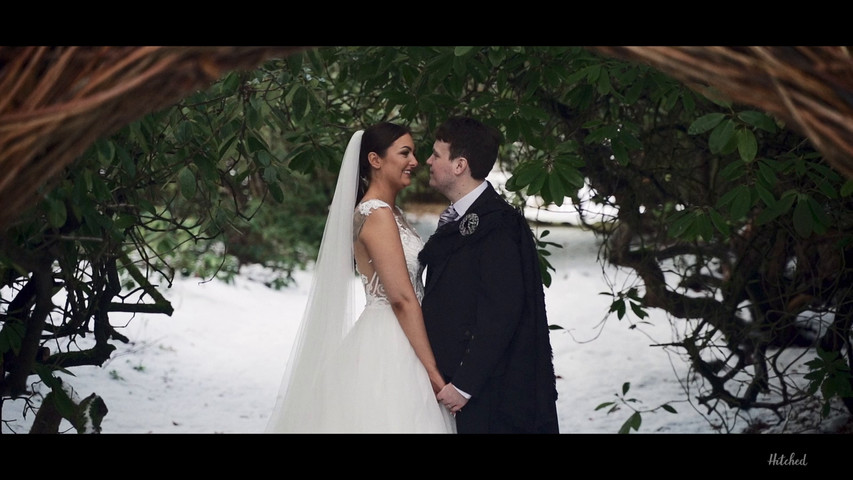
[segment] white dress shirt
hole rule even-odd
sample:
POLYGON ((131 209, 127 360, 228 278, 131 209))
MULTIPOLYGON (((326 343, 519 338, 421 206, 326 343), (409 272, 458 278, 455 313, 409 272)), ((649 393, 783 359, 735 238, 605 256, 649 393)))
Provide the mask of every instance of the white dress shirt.
POLYGON ((474 202, 487 187, 487 181, 483 181, 480 185, 464 196, 456 202, 452 204, 458 216, 453 220, 457 220, 462 217, 474 202))

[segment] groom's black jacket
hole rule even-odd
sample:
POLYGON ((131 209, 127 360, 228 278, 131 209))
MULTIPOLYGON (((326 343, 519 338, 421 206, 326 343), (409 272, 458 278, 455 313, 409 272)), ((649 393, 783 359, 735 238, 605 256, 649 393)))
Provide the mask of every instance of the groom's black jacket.
POLYGON ((442 226, 429 238, 418 258, 427 268, 422 306, 427 332, 440 370, 447 380, 474 397, 479 396, 486 382, 499 381, 501 411, 521 430, 555 432, 557 423, 555 379, 538 255, 532 233, 522 214, 510 205, 489 185, 461 219, 442 226))

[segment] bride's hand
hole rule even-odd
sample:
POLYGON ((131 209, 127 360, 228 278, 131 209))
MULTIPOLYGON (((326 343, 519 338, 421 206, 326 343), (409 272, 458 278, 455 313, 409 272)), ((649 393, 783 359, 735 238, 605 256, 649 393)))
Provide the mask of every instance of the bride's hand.
POLYGON ((446 384, 444 380, 442 375, 436 370, 429 372, 429 376, 432 387, 435 394, 438 394, 441 390, 446 384))
POLYGON ((467 404, 468 400, 467 398, 463 396, 457 388, 451 384, 447 384, 443 390, 436 395, 437 400, 448 409, 451 413, 455 415, 461 411, 463 406, 467 404))

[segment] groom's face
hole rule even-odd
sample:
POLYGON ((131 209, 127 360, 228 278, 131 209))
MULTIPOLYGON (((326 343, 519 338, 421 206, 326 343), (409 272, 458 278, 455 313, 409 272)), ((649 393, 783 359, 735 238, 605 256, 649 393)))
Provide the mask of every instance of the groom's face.
POLYGON ((455 172, 457 162, 450 158, 450 143, 436 140, 434 143, 432 153, 426 162, 430 169, 429 185, 446 196, 450 193, 456 177, 455 172))

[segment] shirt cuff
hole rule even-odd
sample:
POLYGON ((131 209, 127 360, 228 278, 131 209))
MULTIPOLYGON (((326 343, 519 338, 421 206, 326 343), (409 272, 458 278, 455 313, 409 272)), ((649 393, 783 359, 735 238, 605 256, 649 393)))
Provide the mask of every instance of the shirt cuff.
POLYGON ((463 391, 454 385, 454 387, 466 400, 471 398, 471 395, 466 392, 463 391))

